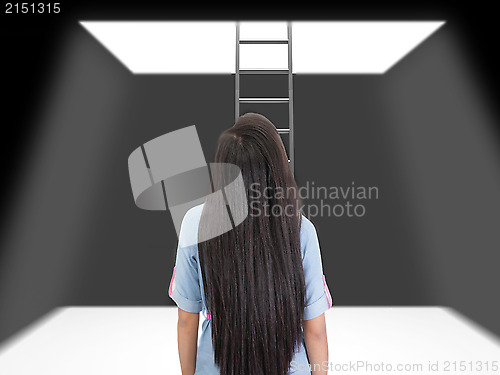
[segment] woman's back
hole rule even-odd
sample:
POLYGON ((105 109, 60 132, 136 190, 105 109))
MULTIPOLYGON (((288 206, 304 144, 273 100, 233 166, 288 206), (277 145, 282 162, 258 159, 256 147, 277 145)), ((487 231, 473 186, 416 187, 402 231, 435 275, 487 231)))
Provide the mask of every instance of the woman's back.
MULTIPOLYGON (((175 266, 169 289, 169 295, 176 302, 177 306, 185 311, 193 313, 203 312, 205 318, 202 324, 202 333, 199 342, 196 364, 196 374, 217 375, 221 373, 215 364, 212 341, 211 317, 207 309, 204 294, 204 287, 201 275, 201 270, 198 255, 198 248, 197 241, 199 224, 204 204, 191 208, 186 214, 182 222, 175 266)), ((324 280, 319 243, 316 230, 312 222, 302 215, 302 223, 300 233, 302 261, 306 288, 306 301, 303 320, 307 320, 315 318, 320 315, 332 306, 332 300, 328 289, 324 280)), ((310 374, 305 348, 302 339, 291 362, 290 373, 295 375, 310 374)))

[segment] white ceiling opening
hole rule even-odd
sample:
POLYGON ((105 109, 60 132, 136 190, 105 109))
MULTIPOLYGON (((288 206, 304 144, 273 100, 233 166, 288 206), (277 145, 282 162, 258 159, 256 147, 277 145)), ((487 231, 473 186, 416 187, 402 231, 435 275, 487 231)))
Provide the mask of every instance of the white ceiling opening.
MULTIPOLYGON (((80 21, 81 25, 133 73, 138 74, 235 74, 236 22, 226 21, 80 21)), ((292 71, 296 74, 383 74, 443 25, 444 21, 295 21, 291 23, 292 37, 292 71)), ((287 44, 240 45, 240 67, 248 69, 286 69, 287 44)), ((240 40, 287 40, 287 22, 254 21, 240 23, 240 40)))

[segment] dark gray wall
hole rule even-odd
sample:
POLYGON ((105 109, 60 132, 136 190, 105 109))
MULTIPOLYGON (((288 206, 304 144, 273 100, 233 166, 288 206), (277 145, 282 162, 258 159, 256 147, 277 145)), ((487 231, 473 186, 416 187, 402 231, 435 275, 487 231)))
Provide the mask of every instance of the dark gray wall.
MULTIPOLYGON (((367 213, 362 218, 313 217, 322 250, 324 269, 336 305, 448 305, 456 308, 499 335, 500 302, 495 297, 500 279, 494 268, 499 262, 498 214, 500 206, 498 141, 491 137, 488 128, 493 121, 459 49, 452 31, 444 27, 385 75, 295 76, 296 178, 300 186, 313 182, 318 186, 377 186, 380 198, 364 201, 367 213)), ((175 258, 176 236, 171 218, 167 212, 142 211, 134 205, 128 176, 127 157, 137 147, 150 139, 185 126, 196 125, 207 160, 211 161, 218 134, 233 123, 234 77, 222 75, 166 75, 134 76, 83 29, 74 29, 61 53, 52 88, 47 92, 38 139, 26 160, 23 177, 13 185, 13 209, 4 216, 0 294, 0 340, 5 338, 57 305, 172 305, 166 293, 175 258)), ((262 113, 281 123, 279 115, 262 108, 262 113)), ((320 203, 312 198, 305 203, 320 203)))

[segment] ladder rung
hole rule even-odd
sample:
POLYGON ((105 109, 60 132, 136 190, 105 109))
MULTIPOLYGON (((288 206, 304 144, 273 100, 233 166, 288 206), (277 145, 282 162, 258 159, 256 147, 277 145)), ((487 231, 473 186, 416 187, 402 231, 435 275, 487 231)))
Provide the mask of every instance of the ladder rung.
POLYGON ((239 98, 239 102, 242 103, 287 103, 289 102, 289 98, 239 98))
POLYGON ((288 134, 290 131, 290 129, 286 128, 288 129, 282 128, 283 129, 278 128, 277 130, 279 134, 288 134))
POLYGON ((288 44, 288 40, 239 40, 239 43, 242 44, 288 44))
POLYGON ((289 70, 287 69, 240 69, 239 72, 241 74, 288 74, 289 70))

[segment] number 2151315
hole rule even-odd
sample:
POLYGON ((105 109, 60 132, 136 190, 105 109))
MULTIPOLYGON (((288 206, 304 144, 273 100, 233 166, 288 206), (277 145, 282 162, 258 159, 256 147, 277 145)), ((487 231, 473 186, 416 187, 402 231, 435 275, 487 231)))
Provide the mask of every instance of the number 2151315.
POLYGON ((10 14, 28 14, 26 13, 35 14, 56 14, 61 12, 60 3, 44 3, 38 2, 40 3, 6 3, 5 13, 10 14))

